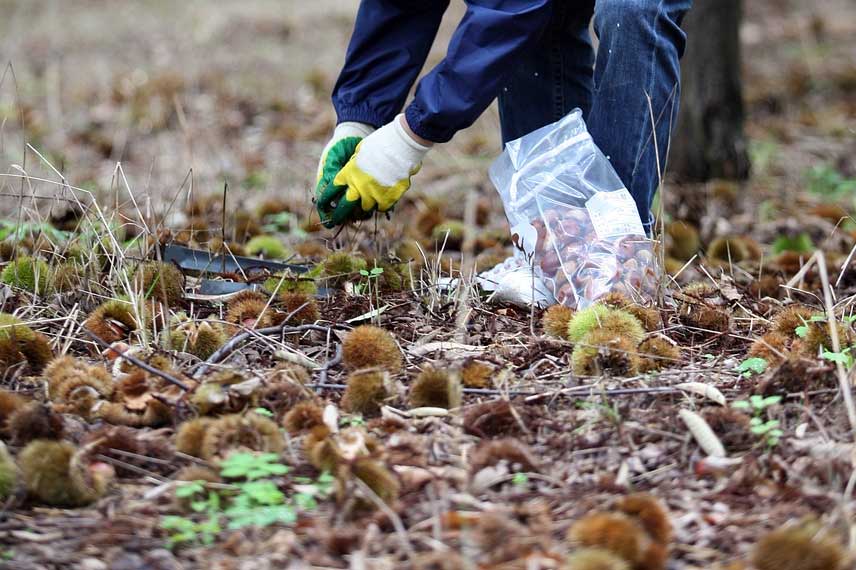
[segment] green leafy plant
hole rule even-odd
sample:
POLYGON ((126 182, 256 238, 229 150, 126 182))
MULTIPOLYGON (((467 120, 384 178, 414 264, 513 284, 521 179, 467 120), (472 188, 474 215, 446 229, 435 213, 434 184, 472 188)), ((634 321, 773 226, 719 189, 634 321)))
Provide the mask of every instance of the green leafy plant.
POLYGON ((516 472, 512 477, 511 482, 516 486, 522 486, 526 485, 529 481, 529 477, 526 473, 522 472, 516 472))
POLYGON ((801 338, 805 338, 808 333, 809 327, 809 323, 822 322, 826 322, 826 315, 812 315, 808 321, 804 321, 804 324, 796 327, 795 332, 796 335, 801 338))
POLYGON ((835 199, 842 198, 851 198, 856 190, 856 179, 847 178, 843 175, 831 164, 825 164, 811 167, 806 175, 809 191, 815 194, 835 199))
POLYGON ((764 441, 767 446, 771 448, 776 446, 779 442, 784 433, 780 428, 780 424, 778 420, 770 419, 767 416, 767 408, 779 403, 783 397, 779 396, 771 396, 765 397, 758 395, 753 395, 747 400, 742 400, 734 402, 732 406, 738 409, 750 410, 753 415, 750 421, 750 431, 764 441))
POLYGON ((253 412, 257 414, 265 417, 269 417, 269 418, 274 416, 273 412, 266 408, 261 407, 253 408, 253 412))
POLYGON ((768 365, 767 361, 763 358, 757 357, 751 357, 753 358, 748 358, 739 364, 736 369, 744 378, 748 378, 754 375, 763 373, 767 369, 768 365))
POLYGON ((833 352, 829 350, 824 350, 821 355, 825 360, 842 364, 846 369, 850 369, 854 363, 854 358, 851 352, 852 347, 848 347, 837 352, 833 352))
POLYGON ((221 465, 221 475, 226 478, 244 478, 251 481, 261 478, 287 474, 289 470, 288 467, 277 462, 278 458, 277 454, 273 453, 262 453, 258 454, 250 453, 233 453, 224 460, 221 465))
POLYGON ((345 427, 354 427, 363 426, 367 423, 361 414, 354 414, 356 415, 345 416, 340 419, 340 426, 345 427))
MULTIPOLYGON (((363 290, 367 290, 367 295, 371 301, 372 297, 372 282, 374 281, 375 304, 379 307, 380 305, 379 290, 378 281, 380 277, 384 272, 384 268, 375 266, 371 269, 360 269, 359 273, 364 279, 365 283, 358 283, 355 287, 356 294, 361 294, 363 290)), ((375 316, 379 322, 379 313, 375 316)))
POLYGON ((777 254, 787 251, 799 253, 811 253, 814 249, 814 245, 810 237, 807 233, 803 232, 794 236, 782 235, 778 236, 772 243, 772 253, 777 254))
POLYGON ((278 455, 271 453, 234 453, 221 463, 221 476, 230 482, 218 486, 216 490, 208 489, 203 481, 184 482, 176 490, 176 497, 189 501, 190 507, 197 515, 193 517, 173 516, 163 517, 160 527, 168 532, 167 546, 171 548, 184 543, 211 545, 223 527, 234 530, 249 527, 263 527, 275 524, 293 524, 297 519, 298 512, 316 508, 319 500, 327 497, 332 493, 333 477, 328 473, 323 473, 315 480, 303 477, 295 477, 288 493, 283 491, 275 478, 289 473, 289 467, 278 462, 278 455))

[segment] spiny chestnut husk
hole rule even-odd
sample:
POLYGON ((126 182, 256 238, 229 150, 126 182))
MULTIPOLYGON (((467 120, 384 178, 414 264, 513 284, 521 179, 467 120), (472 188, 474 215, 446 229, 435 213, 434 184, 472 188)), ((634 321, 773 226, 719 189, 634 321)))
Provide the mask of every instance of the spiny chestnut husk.
POLYGON ((645 373, 659 370, 677 364, 680 357, 680 348, 670 339, 662 335, 656 335, 647 338, 640 343, 637 349, 639 356, 638 368, 640 372, 645 373))
POLYGON ((402 354, 393 336, 385 330, 371 325, 360 325, 345 335, 342 345, 343 351, 343 364, 350 370, 377 367, 385 369, 394 375, 402 370, 402 354))
POLYGON ((308 400, 296 403, 283 417, 283 426, 289 434, 294 435, 306 430, 310 430, 319 425, 323 425, 323 411, 317 403, 308 400))
POLYGON ((4 375, 13 368, 26 364, 28 372, 35 374, 40 373, 53 355, 50 345, 45 337, 28 326, 15 316, 5 313, 0 313, 0 376, 4 375))
POLYGON ((759 570, 838 570, 844 567, 845 552, 838 542, 824 533, 817 523, 804 522, 799 525, 778 529, 765 535, 756 546, 751 557, 753 565, 759 570))
POLYGON ((26 256, 21 256, 8 264, 0 274, 0 281, 11 286, 28 291, 32 293, 41 294, 45 293, 49 287, 49 281, 50 267, 43 259, 26 256))
POLYGON ((79 507, 93 502, 104 495, 114 477, 113 469, 109 465, 89 461, 85 450, 77 448, 70 443, 62 441, 34 440, 23 449, 18 458, 21 475, 30 496, 40 502, 51 506, 66 507, 79 507))
POLYGON ((460 407, 462 398, 462 387, 460 377, 455 372, 431 367, 426 367, 416 378, 410 388, 409 395, 409 402, 411 407, 434 407, 450 409, 460 407))
POLYGON ((264 452, 280 453, 284 447, 284 440, 276 423, 266 417, 253 413, 247 413, 222 416, 214 421, 205 432, 200 448, 201 458, 208 460, 223 458, 233 451, 244 450, 264 452))
POLYGON ((134 331, 140 328, 133 307, 130 303, 116 299, 105 301, 91 313, 84 323, 84 328, 108 344, 127 339, 134 331))
POLYGON ((461 381, 464 387, 482 389, 491 387, 493 383, 492 379, 495 373, 495 367, 487 362, 474 359, 469 359, 460 368, 460 375, 461 381))
POLYGON ((389 375, 385 370, 374 368, 354 371, 348 376, 346 389, 341 402, 342 408, 347 412, 360 414, 367 417, 377 415, 385 400, 391 396, 389 386, 390 381, 389 375))
POLYGON ((210 426, 214 423, 215 419, 204 417, 200 417, 183 422, 179 427, 176 435, 175 444, 176 450, 187 455, 198 457, 202 457, 202 444, 205 434, 210 426))
POLYGON ((575 522, 568 531, 568 539, 572 544, 583 547, 596 548, 608 551, 626 561, 635 568, 643 562, 646 548, 651 541, 638 523, 629 516, 622 513, 595 512, 587 515, 575 522))
POLYGON ((14 411, 9 417, 5 425, 5 432, 9 435, 9 439, 16 445, 23 445, 35 439, 56 440, 63 438, 64 424, 62 416, 53 411, 50 407, 39 402, 30 402, 14 411))
POLYGON ((631 570, 630 565, 623 559, 608 550, 597 548, 580 548, 571 553, 567 558, 563 570, 631 570))
POLYGON ((639 358, 637 352, 637 343, 627 336, 605 329, 595 329, 575 345, 571 357, 574 374, 581 376, 598 376, 604 374, 620 376, 631 376, 637 374, 639 370, 639 358))
POLYGON ((180 303, 184 297, 184 277, 179 268, 170 263, 154 261, 147 261, 140 264, 136 269, 133 277, 134 283, 140 287, 140 291, 146 299, 154 299, 172 307, 180 303))
POLYGON ((310 323, 317 321, 320 317, 320 313, 318 305, 314 298, 306 294, 298 292, 283 292, 279 298, 284 310, 287 315, 292 315, 290 321, 297 324, 310 323))
POLYGON ((547 308, 542 317, 542 325, 545 333, 551 336, 559 338, 566 338, 568 334, 568 325, 574 313, 573 309, 563 305, 557 304, 547 308))
POLYGON ((771 320, 771 330, 792 339, 796 337, 796 329, 807 324, 816 312, 809 307, 804 305, 790 305, 777 313, 771 320))
POLYGON ((761 336, 753 342, 747 354, 748 358, 761 358, 772 364, 780 362, 787 357, 790 343, 790 338, 774 330, 761 336))

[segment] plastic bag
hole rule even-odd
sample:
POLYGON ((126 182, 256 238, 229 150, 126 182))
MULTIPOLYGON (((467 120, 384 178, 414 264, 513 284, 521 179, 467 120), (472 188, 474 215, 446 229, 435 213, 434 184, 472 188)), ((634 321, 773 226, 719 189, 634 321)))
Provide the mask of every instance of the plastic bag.
POLYGON ((607 159, 594 143, 577 108, 562 119, 508 143, 505 150, 490 168, 490 176, 501 197, 517 251, 531 266, 558 302, 571 307, 584 307, 611 291, 619 292, 636 301, 654 298, 659 274, 651 240, 647 238, 634 201, 607 159))

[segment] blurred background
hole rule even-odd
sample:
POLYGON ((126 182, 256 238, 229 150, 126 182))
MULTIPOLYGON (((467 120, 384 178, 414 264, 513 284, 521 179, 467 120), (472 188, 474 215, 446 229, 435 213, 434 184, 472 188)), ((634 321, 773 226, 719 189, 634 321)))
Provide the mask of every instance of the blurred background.
MULTIPOLYGON (((186 199, 191 182, 195 195, 220 192, 227 180, 244 206, 273 195, 308 204, 318 154, 336 122, 328 97, 342 62, 358 0, 241 0, 168 2, 159 0, 3 0, 0 27, 0 105, 2 170, 8 174, 20 166, 30 174, 57 180, 56 169, 72 184, 121 202, 132 189, 137 199, 159 208, 163 197, 186 199), (24 151, 27 142, 43 156, 24 151)), ((856 176, 856 5, 850 0, 756 0, 744 4, 730 0, 698 0, 695 15, 688 20, 692 38, 685 67, 685 114, 673 151, 672 179, 695 183, 718 178, 746 178, 753 163, 751 190, 783 196, 804 189, 810 168, 823 167, 822 175, 848 180, 856 176)), ((495 105, 471 128, 431 155, 416 184, 417 193, 469 192, 478 189, 500 209, 487 180, 486 168, 500 150, 495 105)), ((426 69, 442 58, 446 41, 464 9, 463 1, 453 2, 426 69)), ((695 202, 706 202, 705 186, 675 185, 674 197, 689 191, 695 202)), ((675 216, 701 216, 679 209, 684 200, 666 201, 675 216)), ((5 177, 2 182, 5 194, 21 179, 5 177)), ((3 211, 16 209, 10 200, 3 199, 3 211)))

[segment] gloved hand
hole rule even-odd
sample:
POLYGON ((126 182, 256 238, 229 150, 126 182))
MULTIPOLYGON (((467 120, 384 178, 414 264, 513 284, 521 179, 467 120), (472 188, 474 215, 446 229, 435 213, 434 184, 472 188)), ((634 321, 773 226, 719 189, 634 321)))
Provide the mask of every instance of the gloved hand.
MULTIPOLYGON (((322 151, 318 166, 315 195, 317 204, 327 203, 342 191, 335 188, 333 181, 335 177, 352 156, 358 143, 365 137, 374 132, 375 128, 368 124, 356 122, 342 122, 337 125, 331 138, 322 151)), ((322 222, 325 218, 322 213, 322 222)))
POLYGON ((350 159, 333 178, 331 187, 324 189, 319 195, 316 206, 325 226, 331 227, 352 221, 367 218, 376 210, 383 212, 389 210, 410 186, 410 178, 420 169, 422 160, 430 148, 415 141, 402 124, 403 116, 399 115, 390 123, 375 131, 358 143, 350 159))

